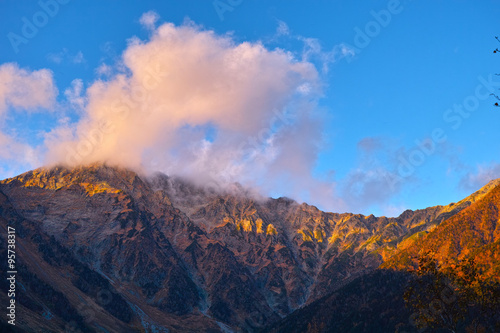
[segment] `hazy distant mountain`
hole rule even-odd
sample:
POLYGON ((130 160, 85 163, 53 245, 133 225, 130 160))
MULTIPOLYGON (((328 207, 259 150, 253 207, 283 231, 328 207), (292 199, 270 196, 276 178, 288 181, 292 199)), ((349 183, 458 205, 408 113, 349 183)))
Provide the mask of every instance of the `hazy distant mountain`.
MULTIPOLYGON (((481 238, 473 246, 489 258, 486 248, 497 251, 500 228, 497 223, 499 182, 494 182, 459 203, 406 212, 395 218, 321 212, 315 207, 285 198, 261 200, 237 184, 219 194, 193 185, 187 181, 159 174, 148 178, 129 170, 101 165, 73 168, 38 169, 0 182, 0 231, 5 234, 8 225, 16 228, 18 284, 17 326, 26 331, 68 332, 202 332, 257 331, 273 324, 278 332, 284 319, 296 310, 309 304, 305 309, 317 306, 336 290, 344 293, 361 280, 367 289, 384 282, 376 268, 385 262, 386 266, 402 268, 399 259, 424 246, 443 252, 443 257, 467 253, 456 237, 481 238), (460 236, 453 236, 458 227, 460 236)), ((4 234, 0 239, 1 257, 6 258, 6 238, 4 234)), ((3 305, 8 301, 4 291, 0 296, 3 305)), ((313 316, 304 316, 304 323, 313 322, 313 316)), ((0 284, 3 291, 9 289, 4 279, 0 284)), ((299 309, 290 318, 301 316, 299 309)), ((498 265, 490 273, 498 275, 498 265)), ((394 277, 394 285, 404 282, 394 277)))

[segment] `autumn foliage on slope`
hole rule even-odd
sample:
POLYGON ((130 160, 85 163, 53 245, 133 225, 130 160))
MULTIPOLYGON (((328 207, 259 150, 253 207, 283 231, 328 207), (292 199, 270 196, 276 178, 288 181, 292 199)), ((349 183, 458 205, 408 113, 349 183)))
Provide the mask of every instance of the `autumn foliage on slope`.
POLYGON ((500 186, 497 186, 481 199, 444 222, 425 237, 417 241, 406 249, 396 254, 380 267, 401 270, 407 270, 417 267, 417 259, 423 251, 433 253, 434 258, 442 268, 453 268, 453 266, 466 259, 473 259, 480 270, 482 279, 500 282, 500 228, 499 217, 500 195, 500 186))

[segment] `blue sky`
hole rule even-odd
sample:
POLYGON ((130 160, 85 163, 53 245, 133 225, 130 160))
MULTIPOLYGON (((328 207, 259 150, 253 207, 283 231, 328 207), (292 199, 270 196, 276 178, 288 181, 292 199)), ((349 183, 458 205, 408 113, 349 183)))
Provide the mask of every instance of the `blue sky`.
MULTIPOLYGON (((32 108, 7 102, 5 111, 0 110, 0 132, 11 142, 3 145, 0 137, 0 178, 12 176, 43 164, 46 151, 46 135, 62 124, 70 128, 86 116, 64 93, 79 78, 84 91, 103 75, 96 71, 105 64, 116 69, 133 36, 147 42, 153 32, 139 20, 144 13, 152 11, 157 14, 156 28, 169 21, 178 27, 191 20, 199 31, 213 30, 216 36, 229 36, 236 45, 246 42, 260 43, 269 51, 281 49, 300 61, 314 64, 322 87, 320 96, 315 96, 313 115, 322 124, 311 131, 318 131, 321 139, 316 148, 307 181, 292 188, 285 183, 263 191, 272 196, 288 195, 309 202, 327 210, 348 210, 358 213, 394 216, 406 209, 415 209, 458 201, 493 178, 500 177, 500 153, 499 109, 493 106, 495 100, 487 94, 500 88, 500 70, 498 54, 492 52, 498 45, 500 4, 496 1, 279 1, 222 0, 218 1, 88 1, 70 0, 50 1, 0 0, 0 64, 15 63, 19 68, 29 71, 50 70, 57 93, 54 100, 32 108), (315 199, 313 182, 334 192, 329 200, 315 199), (38 22, 35 32, 24 26, 38 22), (23 150, 22 156, 12 153, 16 146, 23 150), (296 189, 301 184, 306 184, 303 192, 296 189)), ((250 183, 259 184, 268 180, 253 179, 250 183)), ((205 124, 217 132, 217 125, 205 124)), ((301 173, 290 173, 299 178, 301 173)))

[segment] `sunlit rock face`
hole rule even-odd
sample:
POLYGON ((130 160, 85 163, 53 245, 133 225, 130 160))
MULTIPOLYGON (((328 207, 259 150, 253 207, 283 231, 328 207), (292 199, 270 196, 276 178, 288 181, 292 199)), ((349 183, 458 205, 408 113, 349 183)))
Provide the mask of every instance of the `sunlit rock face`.
MULTIPOLYGON (((24 300, 19 302, 20 326, 29 329, 35 327, 56 332, 70 328, 93 331, 100 327, 108 331, 162 331, 216 332, 229 329, 252 332, 278 321, 295 310, 345 285, 356 278, 371 272, 395 253, 410 246, 446 219, 459 212, 484 196, 485 190, 455 204, 405 212, 399 218, 392 218, 323 212, 312 206, 285 198, 271 199, 258 198, 237 184, 218 193, 196 186, 184 180, 163 175, 144 176, 130 170, 98 164, 84 167, 39 169, 0 182, 0 221, 2 233, 10 225, 17 231, 19 273, 18 277, 24 300)), ((6 252, 6 238, 1 237, 1 251, 6 252)))

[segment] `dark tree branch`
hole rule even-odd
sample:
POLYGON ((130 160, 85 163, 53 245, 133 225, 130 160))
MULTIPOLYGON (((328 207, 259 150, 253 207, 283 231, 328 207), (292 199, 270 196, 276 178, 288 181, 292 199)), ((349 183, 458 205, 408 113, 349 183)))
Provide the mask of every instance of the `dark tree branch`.
MULTIPOLYGON (((493 93, 489 94, 493 96, 496 98, 496 99, 500 101, 500 100, 499 96, 493 93)), ((497 48, 492 52, 495 53, 500 53, 500 52, 499 48, 497 48)), ((500 107, 499 103, 495 101, 494 106, 499 107, 500 107)), ((495 39, 499 42, 500 42, 500 38, 497 36, 495 36, 495 39)), ((499 76, 500 76, 500 73, 498 73, 494 75, 499 76)))

